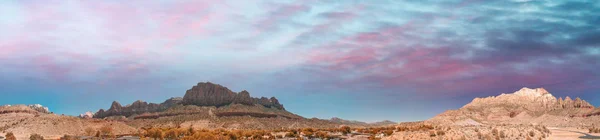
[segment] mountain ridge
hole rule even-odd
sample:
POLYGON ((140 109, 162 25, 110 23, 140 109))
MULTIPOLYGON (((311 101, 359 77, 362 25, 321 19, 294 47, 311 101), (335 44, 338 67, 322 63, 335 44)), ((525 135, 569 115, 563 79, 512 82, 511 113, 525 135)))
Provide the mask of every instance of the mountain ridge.
POLYGON ((138 115, 146 113, 152 113, 165 111, 173 106, 182 105, 210 106, 221 107, 226 105, 237 104, 252 106, 256 104, 269 108, 271 107, 282 110, 286 110, 275 97, 268 98, 264 97, 259 98, 251 97, 249 92, 245 90, 238 93, 233 92, 227 88, 223 86, 209 82, 200 82, 187 91, 183 98, 181 97, 172 97, 159 104, 155 103, 150 103, 139 100, 135 101, 132 103, 124 106, 116 101, 112 101, 110 108, 106 110, 102 109, 98 110, 93 116, 95 118, 103 118, 113 116, 120 116, 129 117, 134 115, 138 115))
MULTIPOLYGON (((428 120, 429 122, 454 125, 460 125, 464 124, 471 125, 477 125, 489 123, 536 123, 547 124, 551 126, 559 124, 552 120, 559 120, 562 118, 575 118, 571 120, 584 119, 588 119, 584 117, 594 116, 594 110, 599 110, 591 104, 580 98, 572 99, 568 95, 564 99, 561 97, 557 98, 543 88, 537 88, 533 89, 525 87, 512 93, 503 93, 499 95, 480 98, 474 98, 471 102, 456 110, 448 110, 428 120)), ((571 125, 567 123, 559 123, 562 125, 571 125)))

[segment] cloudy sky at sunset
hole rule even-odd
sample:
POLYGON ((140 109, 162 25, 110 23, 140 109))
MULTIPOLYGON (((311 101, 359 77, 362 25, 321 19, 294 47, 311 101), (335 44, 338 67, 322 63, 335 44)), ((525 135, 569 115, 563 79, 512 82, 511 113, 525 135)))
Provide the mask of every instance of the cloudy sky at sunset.
POLYGON ((266 1, 244 0, 207 1, 129 0, 80 1, 58 0, 37 1, 31 0, 1 0, 0 8, 0 104, 42 104, 59 114, 77 115, 83 112, 109 108, 112 101, 116 100, 125 105, 137 100, 161 102, 170 97, 182 97, 195 83, 208 81, 228 87, 234 91, 248 90, 252 96, 276 96, 289 111, 305 117, 329 118, 333 117, 370 122, 380 120, 407 121, 427 119, 445 110, 458 108, 475 98, 517 91, 522 87, 544 87, 556 96, 579 96, 595 105, 600 106, 600 5, 600 1, 561 0, 506 0, 380 1, 328 0, 266 1))

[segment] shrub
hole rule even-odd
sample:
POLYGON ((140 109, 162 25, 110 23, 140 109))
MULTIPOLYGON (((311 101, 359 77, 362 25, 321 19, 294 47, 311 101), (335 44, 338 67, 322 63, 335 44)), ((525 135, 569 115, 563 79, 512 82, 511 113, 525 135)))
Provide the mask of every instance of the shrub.
POLYGON ((543 126, 544 132, 549 133, 550 133, 550 130, 545 126, 543 126))
POLYGON ((112 131, 113 131, 112 127, 111 127, 107 125, 104 126, 100 128, 101 136, 108 136, 112 135, 112 131))
POLYGON ((44 140, 43 136, 42 136, 38 134, 34 134, 36 133, 32 134, 31 134, 29 139, 32 140, 44 140))
POLYGON ((506 136, 505 131, 501 131, 500 134, 500 138, 506 138, 506 136))
POLYGON ((79 140, 74 136, 64 135, 64 136, 59 139, 61 140, 79 140))
POLYGON ((314 133, 313 132, 315 131, 311 128, 306 128, 302 130, 302 132, 306 137, 311 138, 312 138, 314 133))
POLYGON ((510 115, 509 113, 510 118, 513 118, 517 116, 518 115, 517 112, 510 112, 510 115))
POLYGON ((157 128, 153 128, 148 130, 147 131, 147 136, 151 138, 160 139, 164 139, 164 135, 162 131, 163 130, 161 130, 157 128))
POLYGON ((389 136, 393 134, 393 130, 385 130, 384 133, 386 136, 389 136))
POLYGON ((190 126, 187 131, 189 132, 186 134, 190 135, 193 135, 195 133, 194 129, 190 126))
POLYGON ((406 127, 402 126, 401 127, 397 127, 396 130, 397 131, 401 131, 399 132, 403 131, 407 131, 410 130, 406 127))
POLYGON ((6 133, 5 137, 6 135, 6 140, 16 140, 16 138, 12 132, 10 132, 6 133))
POLYGON ((345 135, 349 133, 351 133, 351 128, 348 126, 343 126, 340 128, 340 132, 341 131, 343 135, 345 135))
POLYGON ((328 133, 323 131, 319 131, 316 133, 316 137, 323 139, 327 139, 325 138, 329 137, 328 133))
POLYGON ((595 127, 589 129, 589 133, 600 133, 600 129, 598 128, 593 128, 595 127))
POLYGON ((441 130, 438 130, 437 133, 438 137, 439 136, 445 135, 445 131, 441 130))
POLYGON ((214 133, 206 132, 198 132, 191 136, 186 136, 181 139, 182 140, 228 140, 229 138, 224 136, 218 135, 212 134, 214 133))
POLYGON ((492 134, 496 136, 499 134, 498 130, 499 129, 495 128, 492 130, 492 134))
POLYGON ((178 131, 174 129, 170 129, 166 132, 165 136, 166 138, 173 139, 177 139, 179 136, 180 135, 178 131))
POLYGON ((297 137, 297 135, 295 133, 291 132, 287 132, 285 135, 285 137, 289 137, 294 138, 292 137, 297 137))
POLYGON ((529 131, 529 136, 534 137, 535 136, 535 132, 533 131, 529 131))
POLYGON ((429 132, 429 136, 431 137, 435 137, 436 135, 435 131, 431 130, 429 132))
POLYGON ((492 135, 488 134, 486 134, 485 139, 488 140, 492 140, 493 139, 492 135))
POLYGON ((93 136, 95 131, 93 128, 89 127, 88 127, 84 130, 87 137, 88 136, 93 136))

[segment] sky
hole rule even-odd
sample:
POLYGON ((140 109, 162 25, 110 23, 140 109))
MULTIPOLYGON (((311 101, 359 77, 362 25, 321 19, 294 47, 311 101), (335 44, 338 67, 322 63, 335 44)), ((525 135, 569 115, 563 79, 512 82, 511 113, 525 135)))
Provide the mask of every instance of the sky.
POLYGON ((596 106, 600 104, 600 1, 562 0, 438 0, 407 1, 395 0, 385 1, 325 0, 267 1, 245 0, 194 1, 142 0, 121 1, 115 0, 93 1, 59 0, 1 0, 0 8, 0 104, 41 104, 58 114, 76 115, 86 112, 109 108, 113 100, 125 105, 137 100, 161 102, 171 97, 182 97, 195 83, 208 81, 228 87, 235 92, 248 90, 252 96, 277 97, 287 110, 308 118, 316 117, 326 119, 333 117, 370 122, 382 120, 403 121, 425 120, 448 109, 457 109, 475 98, 514 92, 523 87, 543 87, 556 96, 582 97, 596 106))

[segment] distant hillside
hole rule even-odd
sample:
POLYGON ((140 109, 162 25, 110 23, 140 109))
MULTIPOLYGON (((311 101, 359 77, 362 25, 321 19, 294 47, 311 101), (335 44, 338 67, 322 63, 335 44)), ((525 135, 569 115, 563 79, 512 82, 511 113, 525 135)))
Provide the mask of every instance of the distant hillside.
POLYGON ((347 120, 335 117, 334 117, 329 120, 329 121, 337 123, 350 125, 367 126, 381 126, 394 125, 399 123, 387 120, 382 121, 378 122, 368 123, 359 121, 351 120, 347 120))
POLYGON ((122 120, 135 127, 192 127, 200 129, 205 128, 267 129, 296 128, 314 127, 317 128, 335 128, 343 125, 359 127, 381 126, 385 125, 394 124, 394 122, 388 121, 373 123, 367 123, 355 121, 347 121, 339 118, 330 120, 316 119, 307 119, 303 117, 287 111, 281 103, 274 97, 269 98, 263 97, 259 98, 251 97, 249 91, 234 92, 223 86, 207 82, 198 84, 187 90, 183 98, 179 97, 171 98, 162 103, 148 103, 140 100, 136 101, 131 104, 123 106, 116 101, 112 103, 110 108, 106 110, 101 109, 93 115, 93 118, 99 118, 111 120, 122 120))
MULTIPOLYGON (((119 102, 114 101, 109 109, 107 110, 100 109, 98 112, 94 114, 94 118, 103 118, 113 116, 122 116, 127 117, 140 115, 141 114, 163 112, 175 106, 187 105, 191 105, 209 107, 223 107, 237 104, 247 106, 260 106, 266 108, 272 108, 286 112, 282 104, 274 97, 268 98, 264 97, 258 98, 254 98, 250 96, 249 92, 245 91, 237 93, 233 92, 227 88, 217 84, 208 82, 204 83, 199 83, 188 90, 183 98, 179 97, 171 98, 160 104, 152 103, 148 103, 140 100, 136 101, 129 105, 123 106, 119 102)), ((261 113, 261 110, 255 110, 251 114, 261 113)), ((236 113, 227 112, 235 116, 236 113)), ((239 115, 241 110, 237 110, 239 115)), ((258 117, 262 115, 254 115, 258 117)), ((270 114, 265 116, 271 116, 270 114)))
POLYGON ((543 88, 531 89, 527 88, 523 88, 513 93, 483 98, 476 98, 470 103, 457 110, 449 110, 429 120, 431 122, 442 124, 459 125, 497 124, 541 124, 549 126, 583 126, 590 125, 595 122, 600 122, 600 118, 593 113, 599 112, 593 105, 579 98, 572 99, 568 96, 564 98, 557 98, 543 88))

